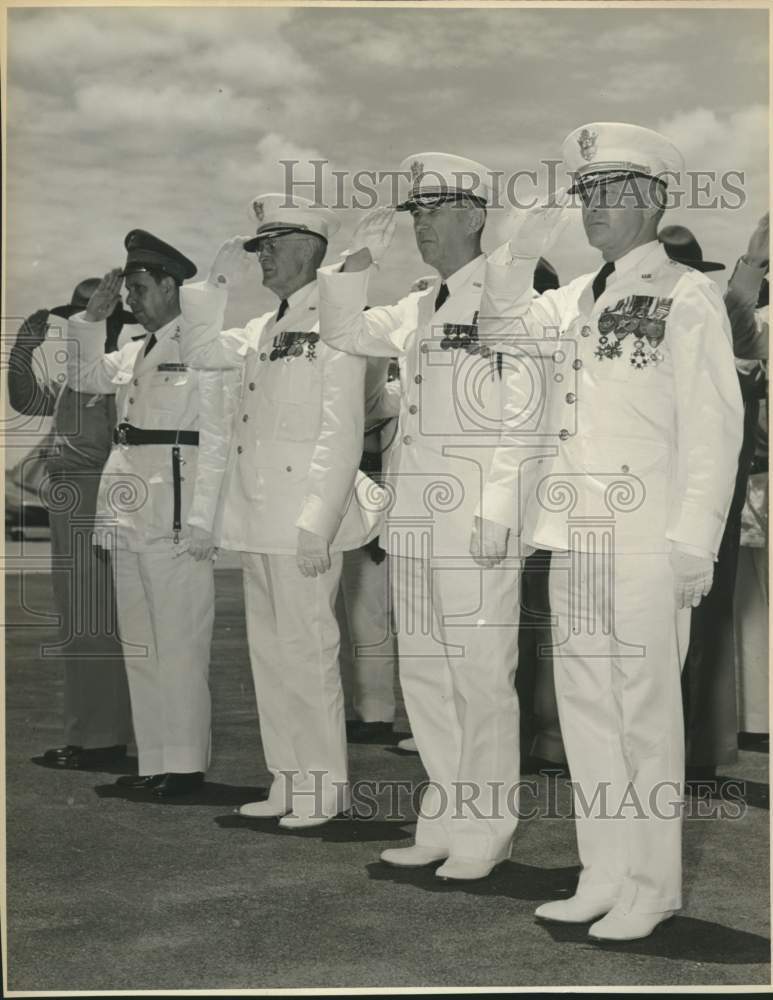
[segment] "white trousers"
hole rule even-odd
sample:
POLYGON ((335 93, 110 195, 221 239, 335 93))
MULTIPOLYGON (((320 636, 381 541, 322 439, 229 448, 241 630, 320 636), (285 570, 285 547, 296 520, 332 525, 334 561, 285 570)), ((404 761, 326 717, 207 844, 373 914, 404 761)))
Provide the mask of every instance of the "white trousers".
POLYGON ((214 578, 211 560, 197 562, 183 551, 178 555, 166 547, 157 551, 136 552, 123 549, 113 550, 113 563, 120 634, 129 687, 140 775, 206 771, 210 758, 211 703, 208 682, 210 652, 214 615, 214 578))
POLYGON ((518 571, 499 568, 481 571, 470 559, 469 567, 440 569, 428 560, 397 557, 390 561, 398 639, 400 678, 410 725, 429 783, 423 795, 416 833, 417 845, 447 848, 453 856, 496 861, 508 857, 517 821, 517 804, 513 801, 519 776, 519 714, 514 682, 517 659, 517 631, 519 608, 518 571))
POLYGON ((339 631, 334 609, 342 567, 341 553, 331 555, 331 569, 313 579, 302 576, 293 556, 242 553, 246 619, 251 664, 266 766, 273 776, 268 800, 303 816, 331 816, 349 807, 346 742, 342 692, 338 665, 339 631))
POLYGON ((340 667, 344 693, 346 718, 359 719, 365 722, 393 722, 395 714, 395 673, 397 661, 397 644, 391 621, 389 593, 388 557, 376 564, 367 549, 356 549, 343 553, 343 567, 336 611, 341 633, 340 667))
POLYGON ((681 810, 684 774, 684 741, 680 677, 689 639, 690 609, 677 610, 669 555, 617 555, 613 563, 592 553, 553 552, 550 576, 550 605, 557 622, 554 632, 553 662, 560 723, 573 784, 578 848, 582 869, 577 893, 589 899, 616 896, 632 912, 659 912, 681 907, 681 810))

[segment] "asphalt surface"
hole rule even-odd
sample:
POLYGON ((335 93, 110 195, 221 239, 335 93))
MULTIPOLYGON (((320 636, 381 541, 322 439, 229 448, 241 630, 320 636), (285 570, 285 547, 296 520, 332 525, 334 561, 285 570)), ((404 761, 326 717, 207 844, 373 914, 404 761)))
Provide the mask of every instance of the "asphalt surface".
POLYGON ((44 572, 7 577, 6 739, 8 987, 13 991, 101 990, 452 987, 761 985, 770 983, 768 755, 742 750, 720 796, 694 798, 685 826, 685 908, 673 922, 642 942, 600 947, 587 942, 585 927, 551 928, 534 923, 533 910, 540 902, 571 893, 578 872, 566 778, 526 774, 539 815, 520 822, 511 859, 484 882, 467 885, 441 883, 430 869, 399 871, 378 861, 383 848, 410 843, 411 791, 424 778, 418 758, 384 745, 350 745, 352 779, 384 782, 378 796, 364 787, 357 819, 342 819, 306 832, 285 833, 272 821, 246 821, 233 813, 238 804, 258 797, 266 781, 246 649, 239 573, 229 568, 218 574, 217 614, 211 673, 214 710, 213 764, 200 793, 164 804, 115 788, 116 773, 51 770, 34 761, 45 748, 60 744, 61 672, 55 661, 39 658, 40 645, 52 634, 50 582, 44 572))

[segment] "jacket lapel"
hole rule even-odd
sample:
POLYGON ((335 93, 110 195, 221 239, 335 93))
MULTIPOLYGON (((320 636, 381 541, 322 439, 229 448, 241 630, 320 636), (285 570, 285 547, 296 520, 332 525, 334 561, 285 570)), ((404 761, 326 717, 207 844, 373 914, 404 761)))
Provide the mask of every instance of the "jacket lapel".
POLYGON ((180 363, 180 355, 179 342, 181 334, 181 317, 177 318, 156 332, 156 343, 150 352, 146 355, 145 350, 149 334, 139 352, 134 367, 134 375, 138 376, 156 368, 159 364, 170 363, 180 363))

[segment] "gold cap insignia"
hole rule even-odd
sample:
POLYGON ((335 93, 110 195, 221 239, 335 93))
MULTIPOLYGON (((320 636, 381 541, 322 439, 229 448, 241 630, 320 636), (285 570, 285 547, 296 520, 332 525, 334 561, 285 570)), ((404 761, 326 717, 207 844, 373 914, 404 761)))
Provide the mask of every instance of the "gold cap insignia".
POLYGON ((593 160, 596 154, 596 146, 598 138, 598 134, 595 130, 584 128, 581 132, 577 140, 581 154, 585 160, 589 162, 593 160))

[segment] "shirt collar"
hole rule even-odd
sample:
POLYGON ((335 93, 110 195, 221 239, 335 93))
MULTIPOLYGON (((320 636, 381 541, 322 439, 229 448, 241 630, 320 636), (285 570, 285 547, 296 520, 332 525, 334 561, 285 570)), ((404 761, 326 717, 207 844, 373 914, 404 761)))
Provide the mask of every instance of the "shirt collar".
POLYGON ((657 240, 653 240, 634 248, 614 262, 615 270, 608 280, 608 283, 621 277, 632 271, 639 269, 642 263, 655 249, 662 248, 662 244, 657 240))
POLYGON ((287 298, 288 306, 288 312, 300 304, 316 286, 316 280, 313 280, 295 291, 287 298))
POLYGON ((469 279, 474 270, 485 257, 482 253, 464 265, 444 280, 449 290, 449 294, 453 294, 461 288, 469 279))

